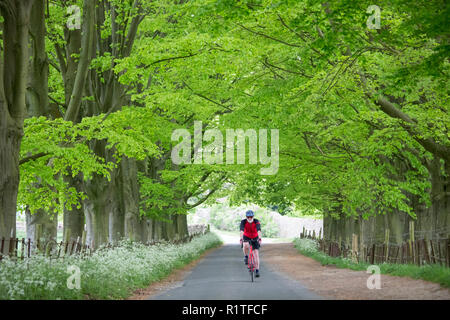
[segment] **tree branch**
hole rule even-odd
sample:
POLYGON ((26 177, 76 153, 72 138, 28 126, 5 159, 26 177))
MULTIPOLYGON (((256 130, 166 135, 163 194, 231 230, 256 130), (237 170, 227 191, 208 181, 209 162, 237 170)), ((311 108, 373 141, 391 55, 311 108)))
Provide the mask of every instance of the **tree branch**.
POLYGON ((81 101, 86 79, 88 74, 91 58, 90 54, 93 44, 95 25, 95 14, 96 0, 85 0, 84 5, 83 12, 85 16, 83 24, 85 27, 82 39, 82 46, 75 80, 70 101, 65 115, 64 120, 69 121, 75 121, 77 117, 81 103, 81 101))
POLYGON ((384 97, 379 97, 375 102, 385 114, 389 115, 390 117, 399 119, 409 124, 410 125, 402 125, 408 132, 417 141, 428 151, 433 154, 438 156, 447 161, 450 161, 450 148, 440 144, 436 143, 433 139, 429 138, 425 139, 419 138, 417 133, 415 131, 415 127, 417 123, 417 120, 409 117, 408 115, 404 113, 393 104, 384 97))
POLYGON ((267 66, 269 66, 285 72, 294 74, 301 75, 308 78, 312 78, 314 77, 304 74, 306 73, 294 71, 290 70, 280 67, 274 65, 268 62, 268 58, 265 58, 264 63, 267 66))
POLYGON ((63 52, 61 47, 56 43, 54 45, 58 60, 63 78, 64 80, 67 71, 67 67, 63 52))
POLYGON ((45 156, 46 156, 50 154, 46 152, 40 152, 42 153, 38 153, 31 156, 28 156, 19 160, 19 165, 21 165, 27 162, 38 159, 45 156))
POLYGON ((192 205, 187 206, 188 211, 189 210, 196 207, 201 204, 205 202, 208 198, 218 190, 221 185, 221 182, 225 179, 226 175, 222 175, 222 176, 219 180, 219 181, 216 186, 216 187, 212 189, 213 190, 209 192, 208 195, 198 201, 192 205))
POLYGON ((209 98, 201 94, 197 93, 188 85, 183 81, 183 83, 187 88, 193 92, 193 94, 198 96, 202 98, 219 106, 226 109, 230 112, 232 112, 232 109, 227 106, 224 105, 209 98))
POLYGON ((278 42, 288 46, 300 48, 302 47, 301 45, 293 44, 289 43, 271 36, 267 35, 263 33, 252 30, 238 23, 237 24, 237 25, 246 30, 252 33, 278 42))
POLYGON ((8 109, 11 117, 17 119, 24 119, 27 113, 25 100, 28 80, 27 73, 28 73, 29 55, 28 40, 31 9, 34 0, 24 0, 22 1, 8 1, 8 4, 3 1, 0 3, 2 7, 2 15, 4 19, 3 26, 3 35, 4 55, 5 63, 8 69, 3 69, 3 80, 5 97, 8 102, 8 109))

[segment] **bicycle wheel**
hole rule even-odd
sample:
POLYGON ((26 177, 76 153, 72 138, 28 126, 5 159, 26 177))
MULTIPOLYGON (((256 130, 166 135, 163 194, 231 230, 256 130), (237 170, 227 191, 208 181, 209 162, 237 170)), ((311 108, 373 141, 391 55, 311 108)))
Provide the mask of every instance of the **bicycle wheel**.
POLYGON ((252 249, 250 252, 249 259, 250 257, 249 266, 249 270, 251 278, 251 281, 254 282, 254 257, 252 249))

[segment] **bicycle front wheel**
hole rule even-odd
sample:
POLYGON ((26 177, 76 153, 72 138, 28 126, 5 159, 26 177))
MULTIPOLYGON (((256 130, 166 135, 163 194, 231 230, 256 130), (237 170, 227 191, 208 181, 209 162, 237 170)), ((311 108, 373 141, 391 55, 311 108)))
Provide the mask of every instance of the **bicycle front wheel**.
POLYGON ((251 278, 251 281, 254 282, 254 275, 255 269, 254 262, 254 258, 253 254, 251 254, 249 264, 249 270, 251 278))

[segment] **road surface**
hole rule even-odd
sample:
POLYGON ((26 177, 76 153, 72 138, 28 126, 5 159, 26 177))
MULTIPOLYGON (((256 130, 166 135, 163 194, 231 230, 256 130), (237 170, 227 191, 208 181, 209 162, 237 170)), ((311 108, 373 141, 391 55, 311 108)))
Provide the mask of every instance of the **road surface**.
POLYGON ((244 263, 242 250, 238 244, 227 244, 207 255, 186 277, 183 281, 179 282, 176 286, 156 295, 150 297, 149 299, 164 300, 257 300, 300 300, 323 299, 308 290, 298 282, 289 278, 285 275, 273 270, 264 263, 264 245, 261 249, 261 268, 260 266, 261 277, 255 279, 253 283, 244 263))

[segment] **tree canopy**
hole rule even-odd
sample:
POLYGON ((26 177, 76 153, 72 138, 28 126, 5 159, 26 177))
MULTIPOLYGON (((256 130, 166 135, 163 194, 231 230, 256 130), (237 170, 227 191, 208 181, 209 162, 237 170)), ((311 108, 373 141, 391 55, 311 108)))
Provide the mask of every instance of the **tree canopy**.
MULTIPOLYGON (((33 212, 40 209, 59 212, 74 206, 90 208, 89 199, 100 184, 88 184, 96 179, 107 185, 121 186, 120 197, 111 190, 111 202, 120 200, 125 209, 137 201, 139 216, 166 220, 173 214, 185 214, 192 208, 228 193, 235 204, 250 200, 263 206, 296 207, 332 215, 368 216, 399 211, 415 216, 414 197, 427 206, 433 203, 433 178, 437 175, 447 180, 450 173, 449 108, 449 5, 444 1, 378 1, 379 27, 371 28, 368 22, 374 19, 371 1, 345 1, 200 0, 196 1, 78 0, 61 2, 49 1, 29 23, 30 41, 34 48, 27 62, 48 70, 45 87, 28 87, 28 115, 20 148, 20 185, 18 189, 18 206, 28 206, 33 212), (174 129, 186 129, 194 135, 194 121, 202 121, 202 132, 215 128, 226 134, 226 129, 279 130, 279 168, 274 175, 260 175, 261 164, 249 164, 248 154, 245 164, 173 164, 170 153, 178 142, 171 139, 174 129), (69 28, 67 22, 69 5, 80 8, 81 28, 69 28), (32 92, 44 93, 45 99, 36 104, 32 92), (88 183, 81 186, 72 179, 78 176, 88 183), (120 166, 124 159, 133 159, 129 167, 120 166)), ((4 46, 9 45, 8 15, 2 11, 5 18, 2 39, 4 46)), ((28 74, 29 83, 42 83, 38 72, 28 74)), ((15 93, 5 86, 5 98, 15 93)), ((9 5, 2 0, 3 10, 9 5)))

